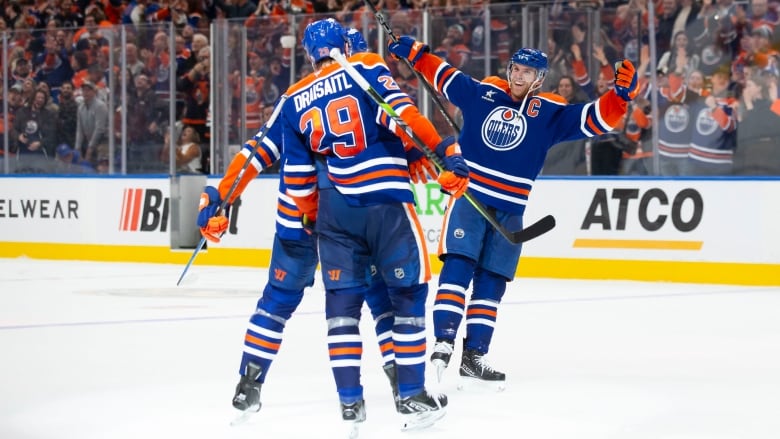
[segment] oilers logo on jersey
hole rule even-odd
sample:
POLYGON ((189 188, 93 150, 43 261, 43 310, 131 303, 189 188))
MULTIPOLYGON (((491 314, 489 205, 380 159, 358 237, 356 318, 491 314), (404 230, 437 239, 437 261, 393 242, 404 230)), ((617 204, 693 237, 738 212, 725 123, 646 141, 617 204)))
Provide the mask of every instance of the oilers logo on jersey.
POLYGON ((716 120, 712 117, 712 111, 708 108, 700 110, 696 118, 696 131, 705 136, 713 134, 716 130, 720 128, 716 120))
POLYGON ((527 124, 525 118, 517 111, 509 107, 499 106, 492 110, 484 120, 481 131, 482 139, 486 146, 498 151, 505 151, 513 149, 523 141, 527 131, 527 124))
POLYGON ((687 107, 682 105, 673 105, 667 109, 664 115, 664 122, 669 132, 678 133, 685 131, 689 125, 690 115, 687 107))

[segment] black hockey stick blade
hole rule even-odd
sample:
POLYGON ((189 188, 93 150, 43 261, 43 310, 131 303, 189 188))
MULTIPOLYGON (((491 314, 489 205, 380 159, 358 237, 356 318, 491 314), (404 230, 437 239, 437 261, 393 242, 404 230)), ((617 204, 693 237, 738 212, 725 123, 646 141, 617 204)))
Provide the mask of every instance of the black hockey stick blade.
POLYGON ((530 226, 529 226, 519 231, 513 232, 511 241, 516 244, 527 242, 544 234, 553 229, 556 224, 555 218, 551 215, 547 215, 530 226))

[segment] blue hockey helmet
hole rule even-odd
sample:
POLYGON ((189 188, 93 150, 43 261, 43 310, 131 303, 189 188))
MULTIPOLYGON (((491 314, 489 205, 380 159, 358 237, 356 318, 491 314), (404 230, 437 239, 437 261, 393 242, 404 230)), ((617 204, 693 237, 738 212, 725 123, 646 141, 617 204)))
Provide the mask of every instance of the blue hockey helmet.
POLYGON ((368 51, 368 46, 361 32, 357 29, 353 28, 349 28, 346 32, 347 40, 349 44, 350 55, 357 53, 366 52, 368 51))
POLYGON ((548 72, 548 58, 546 54, 540 50, 528 48, 522 48, 513 54, 507 66, 507 79, 509 80, 510 73, 513 65, 516 64, 522 65, 536 69, 537 73, 536 80, 542 81, 548 72))
POLYGON ((344 52, 346 44, 346 32, 342 25, 332 18, 319 20, 309 24, 304 31, 302 43, 312 63, 315 64, 325 58, 329 58, 331 48, 337 48, 344 52))

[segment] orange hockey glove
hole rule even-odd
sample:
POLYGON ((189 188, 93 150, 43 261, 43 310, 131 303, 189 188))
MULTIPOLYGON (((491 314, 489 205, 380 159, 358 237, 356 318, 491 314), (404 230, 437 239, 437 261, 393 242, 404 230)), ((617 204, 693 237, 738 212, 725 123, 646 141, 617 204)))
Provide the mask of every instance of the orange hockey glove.
POLYGON ((637 74, 635 68, 630 60, 625 59, 621 62, 616 64, 616 68, 614 86, 616 94, 626 101, 632 101, 639 91, 637 74))
POLYGON ((197 223, 203 236, 210 241, 215 243, 219 243, 221 237, 227 230, 229 223, 228 219, 229 209, 229 205, 225 210, 224 215, 221 213, 217 214, 222 201, 219 193, 217 189, 211 186, 207 186, 201 195, 197 223))
POLYGON ((433 179, 437 178, 438 174, 435 167, 422 152, 418 148, 413 146, 407 152, 407 160, 411 181, 414 183, 427 183, 430 176, 433 179))
POLYGON ((452 196, 458 198, 463 195, 467 188, 469 179, 469 171, 465 161, 462 156, 459 144, 455 141, 454 137, 450 136, 442 140, 435 148, 436 154, 440 156, 444 162, 446 171, 440 174, 438 181, 442 188, 452 196))

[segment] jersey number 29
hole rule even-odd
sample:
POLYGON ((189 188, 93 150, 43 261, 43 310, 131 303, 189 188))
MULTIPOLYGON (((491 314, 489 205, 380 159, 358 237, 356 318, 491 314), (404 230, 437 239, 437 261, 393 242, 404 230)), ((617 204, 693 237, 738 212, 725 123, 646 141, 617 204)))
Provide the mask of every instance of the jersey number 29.
POLYGON ((302 114, 299 124, 300 131, 309 137, 311 150, 325 155, 331 148, 335 155, 341 158, 347 158, 356 156, 366 148, 366 138, 357 98, 353 96, 342 96, 328 102, 324 109, 319 107, 312 107, 302 114))

